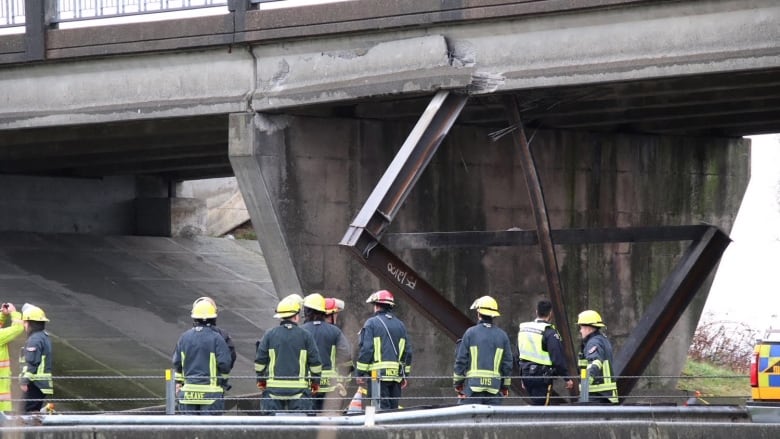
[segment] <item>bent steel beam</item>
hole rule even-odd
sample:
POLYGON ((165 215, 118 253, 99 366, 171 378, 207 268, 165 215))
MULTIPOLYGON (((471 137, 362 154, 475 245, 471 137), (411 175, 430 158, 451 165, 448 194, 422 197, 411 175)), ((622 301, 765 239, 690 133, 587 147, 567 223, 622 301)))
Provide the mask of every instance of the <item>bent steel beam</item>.
POLYGON ((721 256, 732 240, 716 226, 706 226, 703 232, 688 248, 672 272, 665 280, 663 285, 614 359, 619 395, 628 395, 641 375, 685 310, 706 278, 716 266, 721 256))
MULTIPOLYGON (((509 117, 511 126, 518 128, 512 137, 515 148, 518 149, 520 162, 523 172, 536 225, 537 237, 546 274, 546 279, 556 321, 561 322, 566 322, 566 312, 558 264, 550 231, 550 223, 541 183, 531 149, 526 137, 518 108, 519 104, 516 97, 509 95, 505 101, 505 107, 509 117)), ((575 367, 577 360, 574 349, 574 344, 569 325, 558 325, 558 330, 562 338, 566 362, 570 369, 566 373, 572 376, 576 375, 575 367)), ((577 394, 574 390, 571 394, 577 394)))
POLYGON ((433 98, 343 237, 340 245, 349 248, 357 259, 377 276, 388 281, 407 297, 418 311, 425 315, 453 340, 457 340, 472 323, 467 317, 398 257, 378 242, 380 238, 398 211, 460 113, 468 100, 468 95, 441 90, 433 98))

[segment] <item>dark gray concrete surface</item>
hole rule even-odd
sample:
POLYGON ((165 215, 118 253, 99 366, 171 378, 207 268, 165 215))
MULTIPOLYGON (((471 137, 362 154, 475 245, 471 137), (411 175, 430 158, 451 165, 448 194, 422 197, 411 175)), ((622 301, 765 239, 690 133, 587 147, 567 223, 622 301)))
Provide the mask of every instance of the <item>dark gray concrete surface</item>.
MULTIPOLYGON (((257 242, 247 245, 228 239, 203 237, 174 239, 124 236, 100 236, 1 232, 0 237, 0 300, 21 306, 26 301, 43 307, 50 321, 47 325, 54 345, 55 398, 83 400, 57 403, 63 409, 93 410, 130 408, 162 404, 159 397, 164 397, 164 369, 170 368, 173 349, 180 334, 191 326, 191 304, 198 296, 209 295, 217 301, 219 308, 218 324, 231 332, 238 354, 233 376, 253 376, 254 344, 266 329, 278 323, 272 317, 277 298, 257 242), (104 401, 105 398, 158 398, 147 401, 104 401), (101 379, 70 379, 75 376, 106 377, 101 379)), ((235 377, 230 394, 236 396, 255 391, 254 380, 235 377)), ((20 346, 24 339, 22 335, 13 345, 20 346)), ((17 350, 12 349, 12 359, 16 358, 17 350)), ((18 374, 15 360, 11 367, 18 374)))

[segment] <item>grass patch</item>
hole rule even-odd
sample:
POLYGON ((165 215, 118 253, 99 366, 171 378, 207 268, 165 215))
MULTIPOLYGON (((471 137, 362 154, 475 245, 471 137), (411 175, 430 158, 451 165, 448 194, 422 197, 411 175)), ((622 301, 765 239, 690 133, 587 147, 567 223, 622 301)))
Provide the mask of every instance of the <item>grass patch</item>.
POLYGON ((719 367, 707 362, 696 361, 688 359, 678 382, 677 389, 690 392, 700 391, 703 396, 728 397, 743 397, 750 394, 750 385, 748 376, 734 371, 727 368, 719 367))

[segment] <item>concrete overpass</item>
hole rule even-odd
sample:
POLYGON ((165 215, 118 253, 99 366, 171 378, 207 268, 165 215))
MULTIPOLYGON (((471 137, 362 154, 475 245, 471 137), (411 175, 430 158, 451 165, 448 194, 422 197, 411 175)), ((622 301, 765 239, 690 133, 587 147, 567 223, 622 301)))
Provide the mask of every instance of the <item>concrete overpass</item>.
MULTIPOLYGON (((743 135, 780 131, 777 108, 780 61, 780 9, 774 1, 700 1, 596 0, 580 2, 484 0, 462 2, 361 0, 291 10, 255 11, 238 1, 229 15, 167 22, 65 30, 47 29, 42 17, 24 35, 0 36, 0 164, 5 188, 3 230, 104 234, 170 234, 170 212, 187 209, 188 201, 169 198, 172 181, 237 174, 277 292, 322 291, 347 297, 353 305, 344 328, 356 333, 364 312, 357 304, 380 283, 337 248, 337 243, 416 121, 440 90, 468 96, 444 142, 443 156, 434 158, 395 224, 389 231, 433 231, 534 229, 533 208, 524 196, 523 171, 508 136, 495 143, 489 140, 509 124, 505 98, 512 95, 532 143, 553 227, 574 228, 687 225, 704 221, 729 230, 747 181, 748 153, 743 135), (42 215, 57 203, 60 215, 42 215)), ((618 346, 626 343, 684 246, 613 243, 605 247, 580 244, 556 247, 568 310, 558 320, 571 322, 579 308, 601 309, 618 346)), ((539 291, 548 291, 539 253, 518 248, 474 248, 456 252, 405 250, 404 258, 441 290, 455 309, 465 310, 474 297, 487 293, 497 295, 505 313, 501 324, 512 334, 516 323, 529 318, 539 291)), ((672 332, 676 318, 665 322, 671 334, 653 371, 678 371, 705 296, 690 297, 672 311, 679 317, 690 299, 694 304, 672 332)), ((430 329, 419 312, 400 304, 419 346, 419 373, 433 374, 452 351, 442 332, 430 329)))

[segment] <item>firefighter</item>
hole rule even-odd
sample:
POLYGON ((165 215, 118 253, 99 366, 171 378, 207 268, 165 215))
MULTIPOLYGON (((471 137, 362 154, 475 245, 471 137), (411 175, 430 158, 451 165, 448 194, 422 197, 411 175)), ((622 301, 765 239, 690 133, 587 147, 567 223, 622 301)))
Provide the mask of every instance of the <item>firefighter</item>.
POLYGON ((326 308, 326 321, 334 325, 337 325, 338 315, 345 307, 345 303, 343 300, 335 298, 325 298, 326 308))
MULTIPOLYGON (((551 323, 552 313, 552 303, 544 298, 537 303, 535 321, 520 324, 517 338, 519 357, 519 364, 522 386, 529 393, 531 405, 549 405, 552 388, 553 376, 568 375, 569 371, 566 362, 561 336, 551 323)), ((565 379, 567 389, 573 389, 574 383, 572 379, 565 379)))
MULTIPOLYGON (((207 323, 209 327, 220 334, 225 341, 229 349, 231 358, 230 365, 231 371, 234 366, 237 355, 233 341, 229 333, 223 328, 216 326, 216 317, 212 319, 207 319, 207 323)), ((208 301, 214 309, 216 314, 218 315, 218 308, 216 302, 210 297, 205 296, 197 299, 193 302, 193 310, 199 301, 208 301)), ((225 375, 218 379, 218 384, 227 392, 233 387, 228 383, 229 377, 225 375)))
POLYGON ((322 372, 322 365, 315 340, 309 332, 299 327, 301 303, 300 296, 292 295, 284 298, 278 303, 274 317, 281 319, 280 325, 268 331, 257 343, 255 363, 255 370, 257 378, 257 386, 263 394, 261 401, 262 409, 267 413, 283 411, 300 411, 305 412, 311 410, 311 400, 308 395, 315 395, 319 392, 320 376, 322 372))
POLYGON ((224 390, 220 383, 220 378, 231 373, 231 352, 223 336, 212 324, 217 316, 217 310, 213 303, 207 300, 196 300, 193 304, 191 315, 193 322, 193 327, 181 335, 175 347, 172 362, 175 373, 177 397, 180 413, 194 415, 218 415, 224 413, 224 390))
POLYGON ((11 412, 13 409, 12 405, 10 356, 8 350, 8 344, 25 331, 21 313, 16 310, 15 306, 11 303, 3 303, 0 309, 0 412, 11 412))
POLYGON ((380 383, 379 409, 398 409, 402 391, 407 385, 407 378, 411 370, 412 350, 405 326, 391 311, 395 304, 393 294, 387 290, 381 290, 373 293, 365 302, 373 304, 374 315, 366 320, 359 334, 359 343, 358 356, 356 364, 356 376, 358 385, 368 389, 367 398, 371 398, 371 386, 366 384, 366 378, 375 370, 380 383))
POLYGON ((345 390, 341 378, 352 371, 351 346, 342 332, 338 327, 325 321, 326 317, 326 299, 321 295, 316 293, 304 297, 303 305, 305 323, 301 326, 312 335, 316 343, 322 365, 319 393, 314 396, 312 402, 312 411, 317 414, 323 411, 326 394, 335 391, 339 385, 341 391, 345 394, 341 396, 346 396, 345 390))
POLYGON ((41 308, 30 304, 24 304, 22 308, 22 317, 24 329, 28 336, 19 361, 23 365, 20 375, 20 385, 23 395, 25 412, 39 412, 43 406, 45 397, 53 395, 52 368, 52 346, 48 334, 45 330, 45 325, 49 320, 41 308))
POLYGON ((498 305, 495 299, 489 296, 484 296, 475 300, 469 309, 476 310, 478 323, 466 330, 462 339, 458 340, 453 375, 453 383, 458 394, 460 404, 477 404, 500 405, 503 397, 507 397, 510 384, 513 365, 512 349, 508 336, 504 331, 493 324, 493 319, 499 316, 498 305))
POLYGON ((582 339, 581 351, 579 355, 579 363, 580 369, 587 370, 589 386, 589 401, 614 404, 619 403, 616 383, 613 379, 612 372, 612 345, 605 335, 601 333, 600 328, 606 327, 599 313, 593 310, 586 310, 579 313, 577 322, 582 339))

